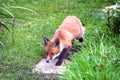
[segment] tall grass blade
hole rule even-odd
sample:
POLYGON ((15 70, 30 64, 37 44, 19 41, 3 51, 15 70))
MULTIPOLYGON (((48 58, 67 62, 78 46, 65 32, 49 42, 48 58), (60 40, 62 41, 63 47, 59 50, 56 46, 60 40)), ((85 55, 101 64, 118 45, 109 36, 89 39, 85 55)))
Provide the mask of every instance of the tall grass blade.
POLYGON ((22 9, 30 11, 34 13, 38 13, 37 12, 31 9, 25 7, 15 6, 10 6, 10 8, 22 9))
MULTIPOLYGON (((0 10, 2 10, 9 14, 12 18, 13 17, 15 16, 8 10, 2 7, 0 7, 0 10)), ((4 14, 5 14, 5 13, 4 12, 4 14)))
POLYGON ((1 26, 5 27, 9 32, 9 30, 7 26, 4 22, 0 22, 1 25, 0 26, 1 26))
POLYGON ((0 41, 0 45, 4 48, 5 48, 4 44, 0 41))

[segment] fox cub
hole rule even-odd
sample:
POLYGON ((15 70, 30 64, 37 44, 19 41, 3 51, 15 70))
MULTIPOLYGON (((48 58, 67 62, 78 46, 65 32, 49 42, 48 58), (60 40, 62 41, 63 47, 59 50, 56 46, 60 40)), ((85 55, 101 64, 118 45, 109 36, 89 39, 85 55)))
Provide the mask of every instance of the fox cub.
POLYGON ((54 60, 55 58, 59 56, 59 58, 56 64, 56 66, 60 66, 61 65, 63 60, 66 56, 72 47, 72 41, 76 39, 80 41, 81 42, 82 42, 84 37, 83 34, 84 36, 84 31, 85 29, 80 21, 77 17, 73 16, 67 16, 64 20, 63 22, 55 32, 52 39, 50 40, 45 37, 43 37, 44 42, 45 46, 46 57, 46 61, 48 64, 50 60, 54 60))

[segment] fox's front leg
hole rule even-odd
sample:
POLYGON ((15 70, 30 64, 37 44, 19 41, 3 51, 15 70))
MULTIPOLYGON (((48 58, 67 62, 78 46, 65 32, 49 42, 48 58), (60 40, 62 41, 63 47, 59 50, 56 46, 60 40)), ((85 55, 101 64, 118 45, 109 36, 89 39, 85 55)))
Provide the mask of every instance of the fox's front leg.
POLYGON ((64 59, 65 59, 67 55, 71 48, 71 45, 70 47, 63 49, 63 50, 60 55, 56 64, 56 66, 60 66, 62 64, 63 60, 64 59))
POLYGON ((66 49, 63 49, 63 50, 60 55, 56 64, 56 66, 60 66, 62 64, 63 60, 67 55, 68 53, 66 49))

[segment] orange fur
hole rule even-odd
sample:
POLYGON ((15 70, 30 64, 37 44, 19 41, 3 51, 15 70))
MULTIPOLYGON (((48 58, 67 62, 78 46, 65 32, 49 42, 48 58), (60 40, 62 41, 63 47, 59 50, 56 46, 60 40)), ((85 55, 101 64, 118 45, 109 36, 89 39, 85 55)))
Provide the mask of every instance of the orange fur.
POLYGON ((78 18, 74 16, 67 16, 64 20, 63 22, 56 31, 52 39, 50 40, 45 40, 44 38, 45 44, 46 42, 45 48, 47 55, 46 57, 48 61, 49 60, 52 59, 54 56, 55 55, 59 56, 60 55, 64 48, 65 50, 66 48, 66 52, 67 52, 71 49, 72 45, 72 41, 75 39, 83 38, 85 28, 82 26, 82 24, 78 18), (58 42, 59 43, 56 47, 55 44, 58 42), (59 55, 57 55, 58 53, 59 55), (56 40, 57 39, 59 40, 56 40))

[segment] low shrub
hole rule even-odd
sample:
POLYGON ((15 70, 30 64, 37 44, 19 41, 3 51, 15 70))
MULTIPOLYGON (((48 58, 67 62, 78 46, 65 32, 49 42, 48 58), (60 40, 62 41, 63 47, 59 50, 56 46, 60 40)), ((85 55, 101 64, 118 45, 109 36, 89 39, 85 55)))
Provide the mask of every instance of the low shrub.
POLYGON ((110 8, 106 9, 108 10, 108 16, 107 25, 109 29, 109 31, 110 29, 113 33, 118 34, 120 33, 120 1, 117 1, 114 8, 110 8))

